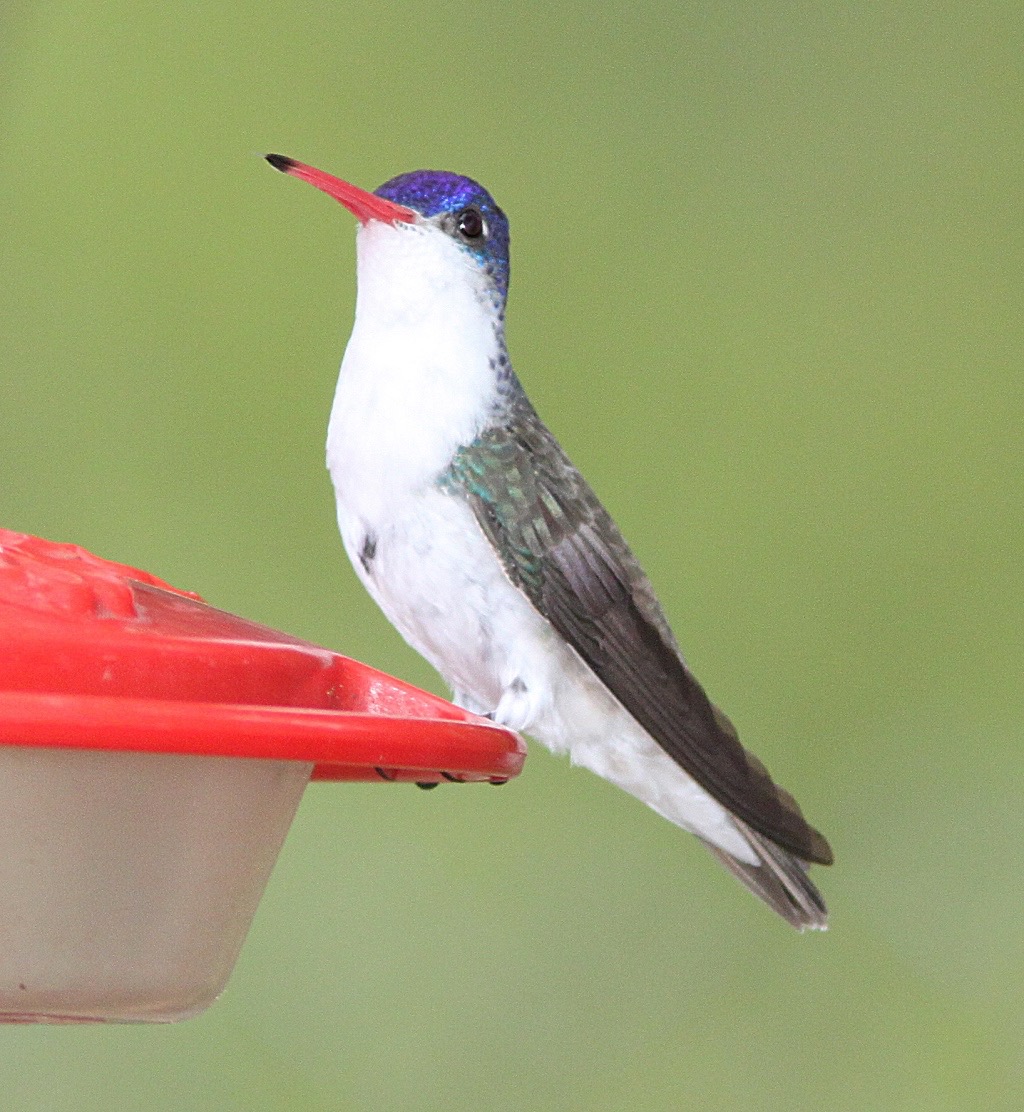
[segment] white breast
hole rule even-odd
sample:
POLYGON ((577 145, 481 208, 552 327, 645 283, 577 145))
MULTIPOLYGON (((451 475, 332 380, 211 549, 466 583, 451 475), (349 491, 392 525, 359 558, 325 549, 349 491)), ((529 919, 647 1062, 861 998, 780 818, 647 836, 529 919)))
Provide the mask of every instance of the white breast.
POLYGON ((493 360, 500 350, 495 321, 485 304, 482 278, 471 257, 440 230, 425 224, 388 225, 374 220, 360 230, 358 237, 358 291, 354 329, 343 360, 328 431, 327 462, 342 511, 373 529, 384 525, 398 503, 431 485, 449 464, 457 447, 472 442, 493 407, 496 387, 493 360))

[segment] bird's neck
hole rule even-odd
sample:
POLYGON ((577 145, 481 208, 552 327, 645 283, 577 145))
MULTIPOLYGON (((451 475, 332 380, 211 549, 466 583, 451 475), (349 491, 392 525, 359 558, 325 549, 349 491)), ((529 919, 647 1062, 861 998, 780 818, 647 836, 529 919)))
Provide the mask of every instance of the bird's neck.
POLYGON ((360 232, 358 244, 358 289, 354 327, 341 367, 328 433, 327 458, 339 503, 367 518, 379 520, 389 507, 437 480, 460 447, 472 442, 493 418, 502 400, 502 379, 508 376, 502 322, 462 251, 426 231, 371 223, 360 232))

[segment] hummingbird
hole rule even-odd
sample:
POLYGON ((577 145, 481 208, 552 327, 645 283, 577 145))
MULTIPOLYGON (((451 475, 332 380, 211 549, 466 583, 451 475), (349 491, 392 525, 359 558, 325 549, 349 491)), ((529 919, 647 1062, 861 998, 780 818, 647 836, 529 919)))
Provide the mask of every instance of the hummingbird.
POLYGON ((512 368, 504 338, 509 274, 509 221, 485 187, 456 173, 424 170, 401 174, 371 192, 283 155, 269 154, 272 167, 319 188, 356 216, 357 294, 353 329, 343 358, 328 426, 327 457, 343 544, 359 579, 397 630, 446 680, 458 705, 535 739, 610 781, 693 835, 756 895, 798 930, 826 928, 827 906, 808 874, 810 863, 832 864, 830 844, 804 818, 796 802, 741 743, 730 719, 712 703, 687 665, 649 581, 612 518, 536 412, 512 368))

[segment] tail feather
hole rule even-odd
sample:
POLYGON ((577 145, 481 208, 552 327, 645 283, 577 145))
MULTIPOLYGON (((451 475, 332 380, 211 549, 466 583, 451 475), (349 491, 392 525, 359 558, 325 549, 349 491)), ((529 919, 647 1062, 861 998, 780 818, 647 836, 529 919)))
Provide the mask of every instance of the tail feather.
POLYGON ((711 853, 747 887, 798 930, 827 930, 828 912, 822 896, 808 876, 808 865, 734 817, 735 822, 760 859, 760 864, 754 865, 741 861, 709 842, 704 842, 711 853))

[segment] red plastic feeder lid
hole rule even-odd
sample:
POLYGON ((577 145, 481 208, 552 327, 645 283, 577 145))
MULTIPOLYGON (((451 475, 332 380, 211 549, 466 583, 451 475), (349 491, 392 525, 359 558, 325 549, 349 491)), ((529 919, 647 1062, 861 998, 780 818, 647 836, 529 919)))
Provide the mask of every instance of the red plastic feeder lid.
POLYGON ((176 590, 148 573, 101 559, 80 548, 0 529, 0 744, 279 759, 315 763, 314 778, 336 780, 392 780, 434 783, 446 779, 501 782, 520 773, 526 748, 518 735, 354 660, 207 605, 198 595, 176 590))

